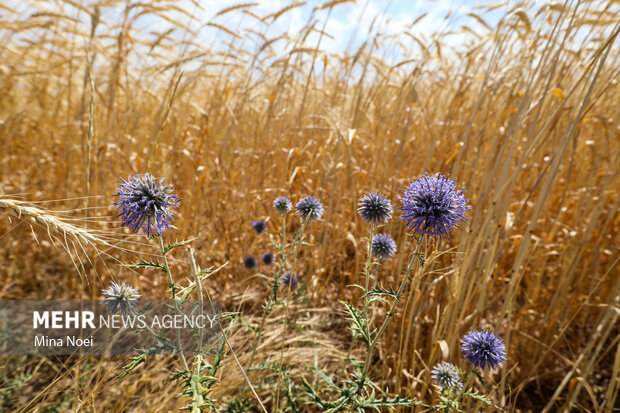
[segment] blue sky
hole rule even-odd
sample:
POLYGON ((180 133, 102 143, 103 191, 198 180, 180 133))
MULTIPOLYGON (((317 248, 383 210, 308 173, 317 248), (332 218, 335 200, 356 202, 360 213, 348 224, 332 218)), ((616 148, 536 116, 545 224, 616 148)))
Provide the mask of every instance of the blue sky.
MULTIPOLYGON (((332 37, 323 37, 320 48, 329 53, 341 52, 349 49, 353 52, 366 39, 369 28, 376 16, 375 29, 386 35, 397 34, 405 30, 417 36, 428 39, 435 32, 468 25, 478 32, 485 31, 484 27, 466 14, 472 12, 482 14, 482 10, 475 10, 479 6, 488 4, 488 0, 438 0, 432 1, 410 0, 359 0, 337 5, 329 15, 325 29, 332 37), (412 27, 408 27, 422 14, 427 14, 412 27), (451 19, 446 20, 446 16, 452 11, 451 19)), ((244 17, 236 12, 216 17, 217 12, 227 7, 246 2, 237 0, 202 1, 204 10, 199 10, 191 6, 185 10, 193 12, 202 22, 213 21, 230 28, 236 27, 259 30, 261 25, 249 16, 244 17)), ((274 22, 264 34, 269 38, 287 32, 293 39, 299 35, 298 29, 305 26, 315 7, 326 2, 323 0, 308 0, 305 5, 292 9, 274 22)), ((292 2, 281 0, 256 0, 257 5, 249 9, 259 15, 267 15, 283 8, 292 2)), ((217 30, 209 28, 201 33, 201 37, 204 41, 211 42, 226 36, 217 30)), ((492 27, 507 8, 503 7, 491 14, 483 16, 492 27)), ((318 27, 322 27, 324 21, 328 15, 328 10, 321 10, 314 15, 319 19, 318 27)), ((317 45, 318 33, 309 37, 305 47, 317 45)))
MULTIPOLYGON (((368 36, 368 30, 376 17, 374 31, 387 36, 401 34, 406 31, 426 42, 431 40, 431 35, 439 31, 452 30, 459 31, 462 26, 467 26, 477 33, 484 35, 489 31, 467 13, 474 13, 482 17, 493 28, 501 17, 520 1, 513 0, 356 0, 337 5, 329 12, 326 8, 312 15, 315 8, 328 0, 306 0, 304 5, 292 9, 265 28, 255 19, 238 11, 218 16, 218 12, 228 7, 244 3, 255 3, 249 10, 260 16, 265 16, 293 3, 303 3, 301 0, 148 0, 142 3, 165 6, 169 4, 176 5, 195 19, 178 12, 167 12, 168 17, 175 18, 187 25, 196 33, 196 37, 185 35, 187 39, 214 49, 226 50, 225 41, 230 40, 230 36, 214 27, 204 26, 208 22, 220 24, 247 36, 249 30, 257 30, 269 39, 286 33, 291 40, 299 37, 299 29, 305 27, 311 15, 318 20, 317 27, 322 27, 327 18, 325 30, 332 37, 323 37, 320 48, 327 53, 354 52, 368 36), (500 5, 492 12, 486 12, 483 6, 500 5), (424 13, 425 17, 412 26, 413 22, 424 13)), ((87 14, 59 0, 4 0, 3 4, 15 9, 18 13, 10 13, 0 7, 0 20, 26 19, 36 11, 56 12, 61 9, 61 13, 75 18, 87 34, 91 20, 87 14)), ((170 24, 163 19, 154 17, 147 12, 135 22, 140 29, 140 34, 136 31, 130 33, 133 37, 151 39, 170 28, 170 24)), ((122 12, 128 0, 108 0, 101 19, 107 23, 119 23, 122 19, 122 12)), ((450 39, 450 44, 457 47, 468 40, 467 36, 453 35, 450 39)), ((319 34, 313 33, 303 46, 308 47, 316 46, 319 34)), ((75 0, 76 3, 90 9, 96 0, 75 0)), ((531 6, 549 3, 541 0, 530 0, 526 12, 532 13, 531 6)), ((105 28, 100 26, 98 33, 105 32, 105 28)), ((182 36, 179 31, 172 36, 182 36)), ((257 46, 245 43, 245 47, 257 46)), ((279 45, 275 43, 276 52, 285 50, 276 50, 279 45)), ((607 3, 602 0, 599 5, 607 3)))
MULTIPOLYGON (((301 28, 306 26, 310 17, 317 20, 317 27, 322 28, 325 23, 325 30, 330 36, 321 38, 320 50, 328 54, 354 53, 369 36, 368 32, 374 21, 373 34, 380 34, 386 37, 399 35, 398 40, 404 42, 400 50, 394 46, 395 42, 387 42, 385 48, 373 51, 398 61, 411 56, 403 56, 403 51, 419 55, 419 48, 414 40, 401 34, 406 31, 420 39, 426 45, 431 45, 433 33, 451 30, 459 31, 462 24, 483 35, 488 33, 488 29, 467 14, 475 13, 481 16, 492 28, 517 0, 506 0, 503 5, 491 13, 486 13, 480 6, 497 4, 497 0, 356 0, 337 5, 331 11, 324 9, 313 13, 315 7, 325 4, 327 0, 306 0, 304 5, 292 9, 268 25, 264 25, 254 18, 238 10, 222 15, 217 15, 221 10, 243 3, 257 3, 247 10, 261 16, 266 16, 300 0, 154 0, 150 0, 153 5, 175 4, 187 13, 167 12, 167 17, 174 18, 191 28, 196 36, 176 30, 172 35, 177 43, 180 38, 194 42, 212 51, 228 51, 226 42, 232 39, 231 35, 205 24, 211 22, 224 26, 252 40, 243 42, 236 40, 235 46, 253 51, 263 43, 249 31, 255 30, 270 38, 286 34, 290 40, 273 43, 272 50, 277 56, 289 52, 293 45, 292 40, 299 39, 301 28), (424 14, 424 18, 411 25, 424 14)), ((19 18, 24 19, 34 12, 33 4, 40 11, 56 12, 61 8, 61 13, 75 18, 83 32, 88 33, 91 20, 86 13, 60 1, 38 1, 8 0, 4 4, 17 10, 19 14, 6 15, 4 11, 0 10, 3 19, 19 18)), ((166 20, 146 13, 133 24, 138 27, 129 33, 133 40, 143 39, 148 43, 172 26, 166 20)), ((102 21, 113 25, 121 22, 126 0, 110 0, 102 11, 102 21)), ((448 44, 458 48, 473 37, 460 34, 450 36, 448 44)), ((319 38, 318 32, 313 32, 300 47, 315 48, 319 38)), ((167 50, 165 58, 173 61, 176 54, 183 56, 183 50, 167 50)), ((113 42, 118 33, 112 30, 110 36, 101 40, 105 45, 113 42)), ((96 2, 91 0, 75 1, 89 9, 96 2)), ((108 30, 101 24, 97 33, 100 35, 108 30)))

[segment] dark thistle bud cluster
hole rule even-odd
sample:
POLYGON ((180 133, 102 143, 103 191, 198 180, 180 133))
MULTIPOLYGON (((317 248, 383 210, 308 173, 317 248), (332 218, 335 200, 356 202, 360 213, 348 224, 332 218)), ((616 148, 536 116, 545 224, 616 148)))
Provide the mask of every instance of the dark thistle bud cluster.
POLYGON ((371 251, 374 256, 380 259, 386 259, 392 257, 396 252, 396 244, 392 237, 388 234, 381 233, 374 236, 372 240, 371 247, 371 251))
POLYGON ((443 390, 450 390, 459 391, 463 388, 463 384, 459 373, 456 367, 451 364, 446 362, 442 362, 434 366, 431 372, 431 376, 434 382, 443 390))
POLYGON ((264 221, 260 220, 253 220, 251 226, 252 224, 252 228, 257 232, 255 233, 260 234, 264 232, 266 228, 266 224, 264 221))
POLYGON ((285 214, 289 212, 292 208, 292 204, 290 200, 287 198, 283 196, 276 198, 273 204, 274 208, 277 212, 281 214, 285 214))
POLYGON ((299 277, 297 274, 290 272, 286 272, 286 273, 282 275, 279 281, 279 284, 287 288, 293 288, 297 285, 299 281, 299 277))
POLYGON ((370 193, 360 199, 358 211, 360 216, 369 223, 380 224, 387 222, 391 218, 393 211, 392 205, 385 195, 378 193, 370 193))
POLYGON ((244 259, 244 265, 246 269, 253 269, 257 266, 257 262, 256 258, 252 256, 249 256, 244 259))
POLYGON ((262 262, 267 265, 271 265, 273 263, 274 259, 274 254, 270 252, 269 252, 262 254, 262 262))
POLYGON ((322 217, 324 210, 322 203, 316 198, 311 196, 308 196, 299 201, 296 206, 296 211, 303 220, 311 221, 319 219, 322 217))

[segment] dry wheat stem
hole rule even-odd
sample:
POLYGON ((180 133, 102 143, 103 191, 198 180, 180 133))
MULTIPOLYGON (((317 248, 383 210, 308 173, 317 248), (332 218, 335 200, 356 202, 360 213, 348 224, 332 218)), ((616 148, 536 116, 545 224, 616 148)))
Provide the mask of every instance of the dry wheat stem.
POLYGON ((70 236, 76 239, 79 244, 88 244, 97 247, 97 245, 112 246, 96 235, 93 235, 89 229, 81 227, 65 222, 47 211, 36 207, 30 206, 23 202, 5 198, 0 198, 0 211, 39 226, 46 230, 51 239, 51 232, 54 232, 62 236, 62 239, 66 239, 66 236, 70 236))

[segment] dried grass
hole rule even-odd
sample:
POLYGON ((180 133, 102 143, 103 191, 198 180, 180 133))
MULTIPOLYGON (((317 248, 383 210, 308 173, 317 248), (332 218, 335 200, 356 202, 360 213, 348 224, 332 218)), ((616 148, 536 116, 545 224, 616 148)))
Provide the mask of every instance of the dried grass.
MULTIPOLYGON (((442 359, 458 361, 458 340, 468 329, 480 326, 495 327, 508 343, 510 363, 493 378, 498 384, 493 398, 510 411, 572 410, 611 412, 618 395, 620 359, 618 336, 619 181, 620 149, 618 11, 612 2, 570 2, 537 6, 526 2, 513 8, 494 27, 481 8, 471 18, 483 26, 470 43, 453 43, 447 28, 428 39, 413 32, 395 36, 382 35, 376 22, 363 45, 347 54, 326 54, 313 36, 329 36, 322 23, 330 9, 348 3, 338 0, 319 6, 297 36, 271 35, 264 27, 298 6, 293 2, 278 13, 262 17, 250 2, 229 8, 199 30, 162 1, 157 7, 111 0, 87 7, 64 0, 51 12, 10 17, 0 27, 0 132, 3 154, 0 160, 0 185, 6 194, 27 193, 30 200, 65 198, 64 209, 75 210, 86 194, 112 194, 120 177, 145 171, 152 155, 151 172, 172 181, 183 199, 176 222, 178 239, 201 236, 195 243, 198 259, 205 267, 232 260, 232 265, 205 284, 227 306, 257 317, 265 291, 258 275, 244 270, 240 260, 248 254, 259 255, 270 247, 267 237, 255 238, 248 223, 254 218, 268 218, 269 232, 278 233, 278 222, 269 205, 276 196, 316 195, 326 203, 326 219, 310 228, 313 247, 302 251, 300 272, 314 313, 302 306, 295 308, 310 325, 323 325, 334 316, 337 299, 354 299, 363 263, 365 227, 356 214, 355 201, 366 191, 384 191, 394 200, 408 178, 438 170, 456 177, 473 204, 469 224, 440 246, 446 253, 433 257, 418 289, 406 291, 399 315, 387 331, 371 374, 380 383, 425 400, 432 398, 428 368, 442 359), (225 32, 228 46, 223 52, 194 40, 193 32, 209 28, 225 32), (175 31, 140 30, 136 15, 142 12, 156 18, 166 14, 175 31), (236 15, 254 18, 259 27, 248 33, 223 22, 236 15), (117 20, 103 21, 100 9, 118 6, 117 20), (92 59, 92 90, 85 55, 92 59), (399 50, 396 60, 386 50, 399 50)), ((8 360, 0 376, 6 389, 21 374, 36 371, 10 399, 10 408, 38 411, 49 405, 80 411, 170 411, 181 406, 173 384, 166 382, 174 358, 152 359, 129 380, 118 383, 112 379, 126 360, 8 360)), ((84 264, 83 283, 53 248, 33 243, 28 232, 5 224, 0 222, 0 297, 95 297, 110 276, 138 283, 145 297, 162 298, 166 283, 148 272, 138 274, 108 266, 111 258, 84 264)), ((290 332, 285 358, 295 367, 316 363, 335 373, 349 344, 347 335, 334 326, 315 332, 315 346, 303 347, 304 335, 290 332)), ((75 242, 100 245, 96 234, 20 202, 0 197, 0 208, 75 242)), ((383 229, 395 236, 401 253, 381 269, 385 285, 396 285, 411 244, 396 219, 383 229)), ((216 394, 226 399, 238 393, 241 377, 228 358, 216 394)), ((259 353, 263 361, 278 351, 278 325, 270 325, 259 353)), ((89 219, 112 214, 108 200, 94 199, 85 211, 89 219)), ((252 340, 241 330, 235 332, 231 343, 243 362, 252 340)), ((118 249, 114 257, 131 263, 131 253, 118 249)), ((178 257, 174 263, 186 269, 189 264, 178 257)))

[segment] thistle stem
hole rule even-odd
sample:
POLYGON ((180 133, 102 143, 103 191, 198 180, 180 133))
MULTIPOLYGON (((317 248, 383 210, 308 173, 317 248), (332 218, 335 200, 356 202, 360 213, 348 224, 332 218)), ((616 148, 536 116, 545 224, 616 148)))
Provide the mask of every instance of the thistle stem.
POLYGON ((367 258, 366 263, 365 270, 366 276, 364 294, 364 306, 363 311, 365 319, 366 325, 366 333, 368 337, 367 350, 369 350, 371 341, 370 334, 370 324, 368 311, 369 303, 369 299, 368 294, 370 286, 370 277, 372 257, 372 243, 375 230, 377 226, 373 223, 370 227, 370 232, 368 240, 367 258))
MULTIPOLYGON (((367 374, 370 366, 370 360, 377 344, 381 336, 387 327, 391 319, 395 314, 396 307, 400 299, 405 286, 413 269, 414 263, 419 254, 422 242, 422 238, 416 238, 417 246, 415 251, 412 256, 407 268, 403 279, 397 291, 396 296, 386 317, 374 338, 370 342, 368 349, 360 382, 364 383, 367 374)), ((370 336, 370 332, 368 332, 369 338, 370 336)))
MULTIPOLYGON (((171 291, 172 299, 175 303, 175 307, 178 313, 182 314, 179 304, 177 300, 176 293, 177 288, 174 282, 169 264, 166 256, 167 252, 164 245, 163 238, 160 233, 157 238, 158 238, 161 253, 164 265, 165 271, 168 277, 169 287, 171 291)), ((178 351, 181 356, 182 361, 185 369, 189 372, 189 366, 186 359, 184 354, 181 348, 180 331, 176 328, 176 335, 178 351)))
POLYGON ((176 300, 176 292, 177 288, 173 280, 171 272, 166 255, 167 253, 164 245, 163 238, 161 234, 159 234, 158 239, 161 254, 163 259, 164 265, 165 270, 168 277, 168 282, 172 297, 173 300, 176 300))
MULTIPOLYGON (((255 356, 257 345, 260 340, 266 319, 274 302, 277 300, 277 289, 274 289, 274 294, 270 294, 264 309, 263 314, 256 338, 254 348, 251 355, 249 365, 251 368, 255 356)), ((273 280, 275 284, 279 278, 283 271, 287 258, 285 250, 286 248, 285 241, 286 243, 286 219, 285 214, 282 214, 283 220, 283 227, 281 244, 278 247, 278 254, 280 261, 280 266, 273 280)))
MULTIPOLYGON (((278 255, 280 263, 278 270, 277 270, 273 279, 273 291, 270 295, 265 305, 260 325, 256 334, 255 344, 251 354, 248 366, 251 368, 253 364, 258 345, 262 335, 266 319, 272 308, 275 302, 277 302, 277 283, 285 268, 288 256, 287 256, 286 233, 287 228, 286 225, 286 213, 282 213, 282 223, 283 221, 282 238, 280 244, 277 246, 278 250, 278 255)), ((242 396, 245 394, 246 386, 244 385, 242 392, 242 396)))
MULTIPOLYGON (((200 308, 200 315, 203 316, 204 314, 204 301, 202 287, 202 282, 199 270, 194 257, 194 251, 189 245, 187 248, 187 253, 189 258, 191 270, 195 278, 196 287, 197 289, 200 308)), ((196 358, 196 366, 194 370, 194 374, 198 376, 200 375, 202 360, 201 354, 203 342, 203 333, 202 329, 198 329, 199 340, 198 355, 196 358)))
POLYGON ((306 226, 310 220, 310 213, 308 216, 302 220, 301 228, 293 244, 294 248, 293 253, 293 262, 290 270, 291 274, 288 285, 289 289, 285 303, 285 313, 281 345, 280 354, 280 360, 278 370, 278 380, 276 390, 276 395, 275 404, 276 412, 279 407, 279 401, 280 389, 282 374, 282 367, 285 341, 288 324, 289 312, 289 307, 291 292, 290 290, 293 282, 294 270, 297 261, 299 248, 303 241, 306 226))

